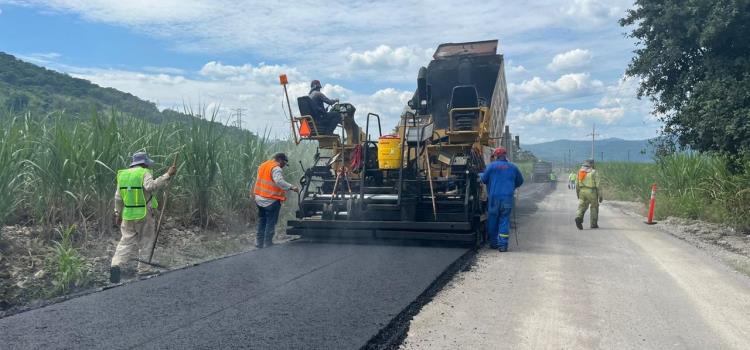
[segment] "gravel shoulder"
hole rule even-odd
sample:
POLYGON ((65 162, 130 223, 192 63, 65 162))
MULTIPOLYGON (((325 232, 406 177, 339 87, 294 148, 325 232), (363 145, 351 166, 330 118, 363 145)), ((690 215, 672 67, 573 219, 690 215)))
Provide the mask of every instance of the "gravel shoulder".
MULTIPOLYGON (((698 220, 693 220, 674 217, 669 217, 664 220, 658 221, 654 228, 683 240, 700 249, 737 271, 750 277, 750 234, 739 232, 730 227, 698 220)), ((611 207, 630 217, 641 218, 645 216, 646 209, 640 203, 616 201, 606 202, 611 207)))

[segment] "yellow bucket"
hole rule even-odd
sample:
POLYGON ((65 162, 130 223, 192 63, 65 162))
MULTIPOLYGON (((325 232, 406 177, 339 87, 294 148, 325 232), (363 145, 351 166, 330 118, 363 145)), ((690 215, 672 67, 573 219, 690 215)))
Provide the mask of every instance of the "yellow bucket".
POLYGON ((399 169, 402 163, 401 140, 398 135, 384 135, 379 138, 378 147, 378 165, 381 170, 386 170, 399 169))

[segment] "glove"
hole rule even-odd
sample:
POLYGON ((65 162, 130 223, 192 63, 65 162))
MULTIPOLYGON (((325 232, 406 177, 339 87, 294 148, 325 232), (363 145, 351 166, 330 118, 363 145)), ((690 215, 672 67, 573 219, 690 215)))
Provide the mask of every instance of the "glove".
POLYGON ((115 223, 117 227, 121 226, 122 222, 122 218, 120 214, 121 213, 115 212, 114 215, 114 223, 115 223))
POLYGON ((598 200, 599 203, 602 203, 603 201, 603 197, 599 197, 598 200))

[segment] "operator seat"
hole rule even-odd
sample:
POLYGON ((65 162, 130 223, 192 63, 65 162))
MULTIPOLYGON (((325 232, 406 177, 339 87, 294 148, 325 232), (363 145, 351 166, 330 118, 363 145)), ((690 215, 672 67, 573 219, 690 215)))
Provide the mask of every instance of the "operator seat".
POLYGON ((479 109, 480 105, 477 91, 475 85, 464 85, 460 86, 455 86, 452 90, 451 98, 448 107, 449 111, 456 108, 477 108, 476 110, 460 111, 455 111, 452 115, 453 121, 452 119, 453 130, 458 131, 470 131, 475 129, 475 126, 479 117, 479 109))
POLYGON ((302 96, 297 98, 298 106, 301 117, 309 116, 312 118, 315 126, 312 131, 318 135, 331 135, 336 127, 337 123, 329 120, 324 113, 320 113, 317 109, 314 108, 312 100, 309 96, 302 96))

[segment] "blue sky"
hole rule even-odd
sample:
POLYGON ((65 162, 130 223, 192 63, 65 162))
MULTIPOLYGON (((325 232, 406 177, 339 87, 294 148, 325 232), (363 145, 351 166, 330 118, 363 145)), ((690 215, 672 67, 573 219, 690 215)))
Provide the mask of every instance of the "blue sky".
POLYGON ((650 113, 650 102, 635 99, 637 80, 622 77, 635 45, 616 22, 632 4, 628 1, 508 1, 504 2, 464 1, 459 7, 450 2, 424 1, 314 1, 278 2, 209 0, 116 1, 94 0, 0 0, 0 50, 37 64, 135 94, 164 108, 181 108, 184 104, 218 106, 228 119, 231 108, 246 108, 242 125, 256 131, 270 130, 273 135, 284 138, 288 125, 281 108, 282 94, 276 78, 282 72, 290 75, 291 96, 306 94, 310 79, 321 79, 327 94, 356 104, 361 118, 369 111, 384 115, 387 124, 394 124, 413 90, 417 69, 427 63, 439 43, 499 39, 506 62, 510 103, 508 122, 525 142, 540 142, 563 138, 584 140, 594 122, 602 136, 639 139, 655 136, 661 124, 650 113))

